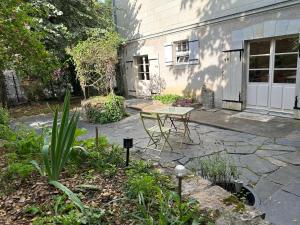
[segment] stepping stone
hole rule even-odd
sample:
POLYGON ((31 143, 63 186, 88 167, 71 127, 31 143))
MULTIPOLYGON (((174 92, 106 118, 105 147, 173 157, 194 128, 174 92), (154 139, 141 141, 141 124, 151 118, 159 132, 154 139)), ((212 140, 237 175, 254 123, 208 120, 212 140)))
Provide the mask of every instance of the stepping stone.
POLYGON ((229 154, 251 154, 255 153, 258 147, 253 145, 247 145, 245 146, 235 146, 237 147, 229 146, 225 146, 226 149, 229 154))
POLYGON ((262 203, 269 199, 272 195, 282 187, 282 185, 272 182, 264 177, 263 176, 254 188, 254 191, 256 195, 257 195, 259 199, 258 200, 262 203))
POLYGON ((264 157, 264 159, 265 159, 272 163, 273 164, 278 166, 281 167, 287 166, 288 164, 284 162, 274 158, 270 157, 264 157))
POLYGON ((288 146, 273 144, 267 144, 260 147, 260 149, 264 150, 279 151, 293 152, 296 151, 296 148, 292 146, 288 146))
POLYGON ((290 164, 297 166, 300 166, 300 152, 292 152, 294 153, 283 154, 285 155, 274 156, 275 158, 287 163, 290 164))
POLYGON ((251 171, 246 168, 240 168, 238 171, 240 175, 240 179, 244 182, 244 184, 249 186, 252 187, 258 182, 260 177, 251 171))
POLYGON ((280 168, 279 169, 268 176, 268 180, 278 184, 285 185, 292 181, 296 179, 300 179, 300 167, 292 166, 288 166, 280 168))
POLYGON ((255 153, 257 156, 266 157, 276 156, 286 154, 288 153, 285 151, 281 151, 265 150, 257 150, 255 153))
POLYGON ((187 157, 185 157, 183 158, 178 160, 179 163, 184 165, 188 163, 191 158, 187 157))
POLYGON ((291 183, 283 187, 282 190, 286 191, 287 192, 295 195, 299 197, 300 197, 300 181, 299 179, 297 183, 291 183))
POLYGON ((159 162, 162 163, 170 162, 175 161, 176 161, 183 158, 184 156, 184 155, 177 153, 163 150, 159 156, 161 158, 159 162))
POLYGON ((282 145, 293 146, 297 148, 300 148, 300 143, 299 139, 297 140, 292 140, 284 138, 278 138, 277 140, 276 138, 276 143, 282 145))
POLYGON ((272 198, 269 199, 262 205, 260 207, 266 214, 266 219, 270 221, 272 224, 277 225, 299 225, 300 223, 300 197, 297 196, 293 194, 287 192, 283 190, 279 190, 270 197, 272 198))
POLYGON ((240 160, 240 162, 242 166, 247 168, 256 174, 261 175, 272 172, 278 169, 278 166, 275 165, 264 159, 253 154, 254 155, 241 155, 240 160))

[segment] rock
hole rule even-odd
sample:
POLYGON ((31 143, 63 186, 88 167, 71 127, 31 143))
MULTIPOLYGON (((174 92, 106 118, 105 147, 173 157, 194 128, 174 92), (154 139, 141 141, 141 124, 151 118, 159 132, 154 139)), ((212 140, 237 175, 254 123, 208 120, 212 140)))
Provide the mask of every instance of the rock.
POLYGON ((264 213, 260 212, 260 211, 253 208, 249 208, 246 212, 242 214, 228 211, 228 212, 223 213, 220 218, 216 221, 215 225, 269 225, 270 223, 264 220, 264 213))

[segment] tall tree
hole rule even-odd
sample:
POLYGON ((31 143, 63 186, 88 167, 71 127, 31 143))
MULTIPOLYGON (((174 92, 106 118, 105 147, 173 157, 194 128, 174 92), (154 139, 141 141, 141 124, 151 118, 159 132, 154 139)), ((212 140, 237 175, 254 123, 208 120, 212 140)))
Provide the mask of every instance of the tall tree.
POLYGON ((39 25, 39 31, 46 34, 44 40, 47 49, 51 50, 60 60, 63 65, 63 69, 61 71, 64 76, 71 77, 75 77, 74 65, 69 55, 66 51, 67 48, 71 48, 77 45, 80 41, 84 41, 91 37, 103 37, 105 33, 113 30, 114 26, 112 16, 112 8, 110 2, 100 2, 96 0, 63 0, 65 1, 57 0, 29 0, 37 10, 35 12, 32 16, 35 17, 39 25))
POLYGON ((1 93, 0 91, 2 105, 6 106, 5 91, 5 87, 3 75, 3 71, 6 69, 14 69, 21 75, 33 75, 41 77, 43 79, 47 79, 57 65, 57 62, 54 56, 48 51, 45 48, 42 41, 43 36, 42 33, 35 31, 36 23, 29 15, 35 10, 29 3, 22 0, 10 0, 8 1, 0 1, 0 71, 1 93))

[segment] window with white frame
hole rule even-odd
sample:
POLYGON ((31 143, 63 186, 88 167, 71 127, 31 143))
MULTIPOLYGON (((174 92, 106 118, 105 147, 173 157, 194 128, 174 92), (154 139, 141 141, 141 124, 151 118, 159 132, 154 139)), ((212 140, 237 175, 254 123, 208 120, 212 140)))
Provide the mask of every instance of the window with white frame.
POLYGON ((143 56, 138 56, 137 59, 138 75, 138 79, 141 80, 150 80, 149 65, 149 60, 147 55, 143 56))
POLYGON ((184 40, 184 41, 175 42, 175 47, 176 51, 175 54, 176 60, 176 64, 185 64, 189 62, 189 44, 188 40, 184 40))
POLYGON ((284 37, 278 39, 259 41, 251 42, 250 45, 249 68, 249 82, 269 82, 269 78, 271 77, 271 83, 296 83, 296 78, 297 68, 299 37, 284 37))

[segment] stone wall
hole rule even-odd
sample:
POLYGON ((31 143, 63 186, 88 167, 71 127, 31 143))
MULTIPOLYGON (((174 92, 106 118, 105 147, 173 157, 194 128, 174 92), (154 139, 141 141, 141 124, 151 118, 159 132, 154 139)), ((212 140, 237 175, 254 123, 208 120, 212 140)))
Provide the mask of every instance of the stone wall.
POLYGON ((5 82, 7 98, 8 105, 15 105, 27 102, 27 98, 20 84, 20 81, 16 74, 16 72, 12 70, 7 70, 3 72, 5 82))

